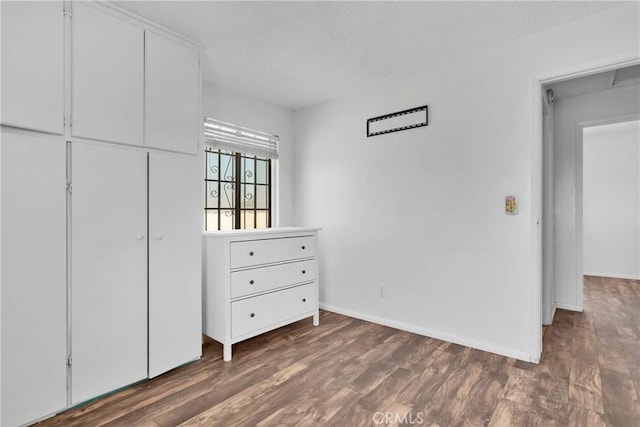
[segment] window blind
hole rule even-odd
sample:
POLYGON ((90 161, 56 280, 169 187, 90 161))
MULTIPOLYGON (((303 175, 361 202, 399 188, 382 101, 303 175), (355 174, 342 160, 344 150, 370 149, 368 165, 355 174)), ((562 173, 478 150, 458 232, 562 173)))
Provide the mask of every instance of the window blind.
POLYGON ((204 128, 204 133, 205 147, 216 150, 219 149, 234 152, 238 152, 273 159, 278 159, 278 147, 279 137, 271 134, 239 126, 229 123, 205 117, 204 128))

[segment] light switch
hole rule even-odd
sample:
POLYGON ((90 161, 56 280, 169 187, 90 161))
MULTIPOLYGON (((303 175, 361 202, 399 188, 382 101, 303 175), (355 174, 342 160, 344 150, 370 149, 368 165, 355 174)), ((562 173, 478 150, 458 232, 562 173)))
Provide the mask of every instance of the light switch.
POLYGON ((505 196, 505 214, 512 215, 516 215, 518 212, 518 197, 514 195, 509 195, 505 196))

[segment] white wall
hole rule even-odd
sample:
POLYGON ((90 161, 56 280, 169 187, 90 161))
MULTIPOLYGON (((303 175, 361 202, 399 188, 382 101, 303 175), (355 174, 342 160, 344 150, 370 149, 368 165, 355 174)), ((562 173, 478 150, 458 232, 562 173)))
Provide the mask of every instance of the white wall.
POLYGON ((554 105, 548 102, 546 91, 543 91, 543 154, 542 161, 543 165, 542 180, 543 207, 542 218, 542 322, 547 325, 552 323, 556 307, 555 303, 555 172, 554 159, 555 155, 554 142, 554 105))
POLYGON ((588 128, 584 129, 583 146, 583 224, 584 270, 585 274, 609 277, 640 279, 640 132, 639 121, 628 122, 588 128))
POLYGON ((279 217, 279 226, 288 226, 293 224, 294 216, 294 205, 292 197, 293 184, 293 114, 291 110, 275 105, 254 97, 223 86, 203 81, 203 112, 204 116, 213 118, 277 135, 280 137, 280 152, 277 164, 277 184, 273 187, 278 189, 277 198, 279 202, 274 217, 279 217))
POLYGON ((554 116, 555 161, 556 197, 555 201, 556 243, 555 249, 556 255, 556 303, 559 308, 582 310, 583 304, 582 280, 583 266, 582 251, 576 249, 582 247, 582 178, 580 165, 582 165, 581 148, 578 144, 579 137, 576 133, 580 123, 640 113, 640 91, 638 85, 611 89, 574 97, 560 99, 555 103, 554 116))
POLYGON ((525 360, 537 360, 539 353, 540 314, 537 254, 533 253, 539 193, 533 193, 537 141, 533 139, 534 108, 541 100, 532 98, 533 77, 575 68, 576 64, 589 64, 609 58, 637 58, 639 50, 638 4, 633 3, 435 66, 427 73, 394 81, 370 91, 295 112, 295 179, 296 223, 320 226, 321 300, 326 308, 525 360), (430 126, 371 138, 364 137, 367 118, 429 103, 430 126), (503 213, 504 196, 512 193, 520 196, 520 214, 511 217, 503 213), (384 287, 384 297, 378 297, 378 287, 384 287))

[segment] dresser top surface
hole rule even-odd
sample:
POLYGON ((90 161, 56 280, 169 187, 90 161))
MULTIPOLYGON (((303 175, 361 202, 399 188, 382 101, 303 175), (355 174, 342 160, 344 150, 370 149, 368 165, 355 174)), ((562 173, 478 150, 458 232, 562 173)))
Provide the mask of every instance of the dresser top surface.
POLYGON ((218 238, 225 237, 245 237, 262 236, 291 233, 314 233, 321 230, 321 228, 313 227, 279 227, 275 228, 251 229, 244 229, 221 231, 202 231, 202 237, 209 237, 218 238))

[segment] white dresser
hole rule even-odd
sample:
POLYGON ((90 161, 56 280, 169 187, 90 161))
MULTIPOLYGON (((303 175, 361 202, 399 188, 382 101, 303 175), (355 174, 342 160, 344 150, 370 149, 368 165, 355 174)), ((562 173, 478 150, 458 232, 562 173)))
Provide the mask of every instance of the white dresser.
POLYGON ((223 360, 231 360, 233 344, 313 315, 313 326, 319 325, 318 270, 316 251, 318 239, 318 228, 287 227, 283 228, 203 232, 203 333, 223 344, 223 360))

